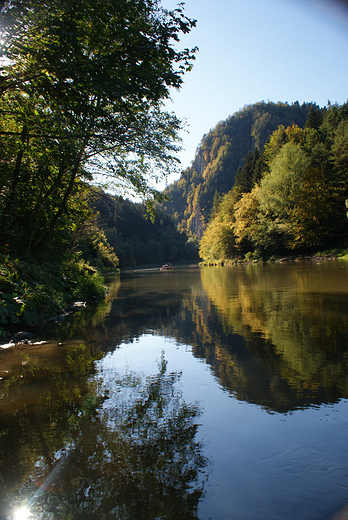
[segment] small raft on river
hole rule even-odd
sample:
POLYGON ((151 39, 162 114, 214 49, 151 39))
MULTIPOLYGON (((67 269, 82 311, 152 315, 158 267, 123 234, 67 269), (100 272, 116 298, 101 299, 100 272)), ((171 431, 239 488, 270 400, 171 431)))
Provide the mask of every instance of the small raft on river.
POLYGON ((161 266, 160 270, 170 270, 172 269, 172 265, 169 263, 167 264, 165 264, 161 266))

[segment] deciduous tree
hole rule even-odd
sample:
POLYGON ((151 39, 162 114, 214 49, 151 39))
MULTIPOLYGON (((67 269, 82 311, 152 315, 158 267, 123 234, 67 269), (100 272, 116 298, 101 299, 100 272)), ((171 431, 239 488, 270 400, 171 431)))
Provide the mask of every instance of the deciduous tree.
POLYGON ((4 222, 11 222, 11 235, 20 233, 20 222, 25 216, 31 239, 25 248, 32 254, 40 255, 50 242, 79 184, 96 172, 114 179, 117 186, 134 190, 144 198, 155 198, 160 195, 151 182, 166 174, 175 162, 174 156, 180 121, 163 109, 163 100, 167 98, 171 88, 181 88, 183 74, 191 68, 195 50, 176 50, 180 34, 189 32, 196 22, 184 16, 183 5, 169 12, 152 0, 70 0, 42 2, 15 0, 2 7, 3 31, 2 54, 6 59, 0 73, 1 110, 3 125, 0 130, 3 143, 1 158, 1 219, 4 241, 9 242, 9 226, 3 226, 4 222), (38 209, 46 217, 38 219, 38 209), (23 208, 23 198, 28 202, 23 208))

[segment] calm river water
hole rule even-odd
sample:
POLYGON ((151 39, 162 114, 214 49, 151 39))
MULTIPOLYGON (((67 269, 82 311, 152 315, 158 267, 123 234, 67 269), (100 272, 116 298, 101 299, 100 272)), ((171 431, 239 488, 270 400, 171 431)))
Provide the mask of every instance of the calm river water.
POLYGON ((149 270, 122 274, 109 280, 110 293, 107 302, 64 319, 54 331, 48 331, 35 344, 0 349, 0 519, 80 520, 108 519, 319 520, 348 518, 348 263, 339 261, 307 262, 215 268, 179 268, 164 272, 149 270))

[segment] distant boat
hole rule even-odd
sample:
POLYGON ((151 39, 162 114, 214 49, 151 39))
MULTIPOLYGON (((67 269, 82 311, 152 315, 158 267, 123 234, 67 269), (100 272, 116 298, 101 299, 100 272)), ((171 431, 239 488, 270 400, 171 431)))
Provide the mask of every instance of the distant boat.
POLYGON ((167 264, 162 265, 160 269, 163 270, 168 270, 172 269, 172 265, 169 263, 167 264))

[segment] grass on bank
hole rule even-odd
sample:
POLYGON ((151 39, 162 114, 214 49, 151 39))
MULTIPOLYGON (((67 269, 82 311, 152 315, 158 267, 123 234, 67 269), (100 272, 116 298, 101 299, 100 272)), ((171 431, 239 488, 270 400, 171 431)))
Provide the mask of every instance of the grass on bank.
POLYGON ((72 302, 80 300, 85 301, 104 298, 106 293, 106 287, 102 276, 97 269, 92 267, 82 259, 72 258, 61 263, 34 263, 18 259, 12 259, 8 256, 2 256, 0 260, 0 337, 5 338, 9 332, 15 331, 24 326, 31 327, 38 327, 54 316, 63 312, 72 302))

